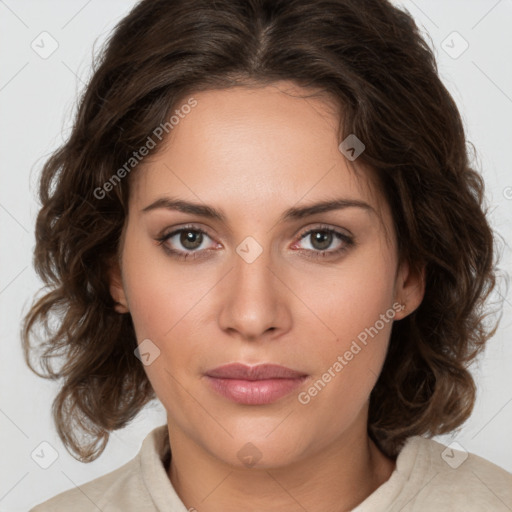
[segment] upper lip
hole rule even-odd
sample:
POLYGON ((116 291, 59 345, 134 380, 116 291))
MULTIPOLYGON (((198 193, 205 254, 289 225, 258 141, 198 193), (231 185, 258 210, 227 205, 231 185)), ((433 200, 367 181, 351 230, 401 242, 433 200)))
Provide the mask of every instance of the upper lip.
POLYGON ((274 364, 262 364, 254 366, 250 366, 239 363, 232 363, 223 365, 208 371, 206 375, 210 377, 232 379, 237 379, 253 381, 257 380, 274 379, 278 378, 285 379, 293 379, 305 377, 306 374, 286 367, 274 364))

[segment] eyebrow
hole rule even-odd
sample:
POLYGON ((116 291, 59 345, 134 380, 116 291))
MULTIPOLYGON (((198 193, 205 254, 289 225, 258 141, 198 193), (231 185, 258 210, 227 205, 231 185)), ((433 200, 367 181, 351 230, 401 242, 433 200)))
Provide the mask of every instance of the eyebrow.
MULTIPOLYGON (((369 212, 376 213, 375 209, 366 202, 359 200, 341 198, 326 201, 318 202, 314 204, 300 207, 291 207, 284 212, 279 220, 284 221, 298 220, 318 213, 322 213, 330 211, 354 207, 361 208, 369 212)), ((193 214, 226 223, 226 216, 219 210, 211 206, 167 197, 161 197, 141 210, 141 213, 146 213, 153 210, 162 208, 166 209, 179 211, 185 213, 193 214)))

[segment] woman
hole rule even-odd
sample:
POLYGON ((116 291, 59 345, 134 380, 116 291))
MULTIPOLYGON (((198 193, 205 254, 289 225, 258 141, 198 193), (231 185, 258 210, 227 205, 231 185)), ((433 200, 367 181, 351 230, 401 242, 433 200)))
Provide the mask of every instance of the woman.
POLYGON ((36 270, 53 289, 35 303, 24 321, 24 349, 30 365, 32 328, 43 322, 48 334, 42 345, 45 376, 64 379, 53 409, 59 435, 74 457, 89 463, 102 453, 111 432, 128 424, 149 401, 157 397, 167 410, 167 423, 149 433, 137 457, 117 470, 35 507, 32 511, 139 510, 257 511, 506 510, 512 508, 512 475, 485 460, 428 439, 433 435, 452 432, 470 416, 476 387, 467 368, 495 331, 485 323, 485 300, 494 286, 493 235, 484 212, 482 179, 469 165, 460 113, 439 78, 433 56, 410 17, 386 1, 144 0, 116 27, 82 99, 71 136, 44 166, 40 189, 42 207, 37 220, 36 270), (47 320, 59 312, 58 328, 52 330, 47 320), (58 369, 51 362, 57 353, 65 356, 58 369))

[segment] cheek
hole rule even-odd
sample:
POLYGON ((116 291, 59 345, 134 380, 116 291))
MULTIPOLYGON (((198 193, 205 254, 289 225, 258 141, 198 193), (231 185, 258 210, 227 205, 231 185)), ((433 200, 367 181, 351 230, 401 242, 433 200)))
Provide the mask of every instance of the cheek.
POLYGON ((194 279, 192 274, 185 274, 179 271, 178 267, 172 263, 161 247, 155 247, 150 240, 134 243, 134 237, 127 239, 123 256, 124 279, 130 310, 138 340, 146 338, 154 339, 157 344, 172 335, 176 325, 186 320, 186 315, 194 306, 207 289, 208 284, 194 279))
POLYGON ((158 255, 159 248, 152 247, 150 241, 147 248, 131 243, 127 236, 123 259, 124 281, 131 315, 138 344, 145 343, 157 356, 150 364, 143 366, 158 396, 168 395, 172 390, 173 376, 182 381, 187 371, 195 368, 194 360, 200 351, 201 338, 196 332, 201 329, 201 322, 198 317, 202 310, 201 298, 207 295, 212 286, 208 281, 197 279, 197 274, 177 272, 165 254, 158 255))
POLYGON ((394 286, 395 264, 389 252, 384 254, 380 244, 372 244, 335 265, 317 272, 297 272, 295 277, 296 281, 293 288, 304 301, 316 318, 311 320, 325 334, 324 339, 335 344, 337 348, 348 343, 366 328, 373 326, 376 321, 391 308, 394 301, 394 286))
POLYGON ((347 412, 352 408, 354 413, 365 402, 377 379, 386 355, 389 338, 395 313, 393 292, 395 269, 392 257, 370 247, 368 251, 362 251, 355 257, 346 259, 322 286, 313 285, 313 279, 309 277, 301 293, 305 294, 308 288, 309 305, 324 325, 314 324, 329 335, 316 337, 319 342, 310 355, 318 361, 318 373, 312 387, 305 391, 304 402, 311 398, 311 403, 316 402, 319 407, 321 402, 335 403, 347 412), (316 395, 324 397, 318 401, 316 395))
MULTIPOLYGON (((142 353, 143 342, 153 355, 149 364, 144 363, 144 369, 154 391, 167 410, 171 410, 173 404, 181 404, 179 409, 185 411, 190 398, 184 390, 188 376, 186 370, 194 370, 194 355, 197 351, 190 337, 192 313, 195 295, 182 293, 182 283, 174 276, 166 276, 164 271, 155 265, 131 267, 127 264, 126 271, 130 277, 126 279, 126 283, 131 315, 140 351, 142 353)), ((181 421, 185 421, 184 415, 181 421)))
MULTIPOLYGON (((310 350, 309 357, 317 362, 317 372, 313 375, 308 387, 303 390, 297 398, 299 403, 306 408, 308 417, 312 418, 321 417, 331 435, 335 436, 337 432, 342 431, 354 422, 365 406, 376 383, 385 360, 393 319, 381 320, 380 315, 387 312, 373 305, 362 311, 356 311, 357 316, 349 316, 342 313, 338 318, 331 317, 329 320, 338 336, 337 341, 316 344, 315 353, 310 350)), ((388 308, 388 312, 394 310, 388 308)))

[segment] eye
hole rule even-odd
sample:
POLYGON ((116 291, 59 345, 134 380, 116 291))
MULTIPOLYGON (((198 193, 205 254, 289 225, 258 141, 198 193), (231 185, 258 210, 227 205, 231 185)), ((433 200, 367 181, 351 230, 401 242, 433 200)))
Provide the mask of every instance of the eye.
MULTIPOLYGON (((322 257, 339 255, 355 244, 353 237, 332 228, 324 226, 319 226, 305 232, 300 235, 300 240, 310 240, 310 248, 305 249, 310 255, 312 257, 322 257), (334 249, 327 250, 335 243, 334 249)), ((292 247, 295 248, 297 243, 292 247)))
MULTIPOLYGON (((185 226, 163 235, 157 238, 158 245, 162 245, 166 253, 175 258, 184 260, 189 259, 197 259, 208 256, 208 252, 215 249, 208 248, 207 239, 212 240, 210 236, 203 230, 194 226, 185 226)), ((310 239, 310 248, 298 248, 299 251, 307 254, 307 257, 334 257, 339 255, 347 250, 356 243, 352 237, 338 230, 325 226, 318 226, 301 234, 298 241, 291 247, 295 249, 300 241, 310 239), (335 244, 334 248, 328 249, 335 244)), ((221 246, 217 243, 217 247, 221 246)))
POLYGON ((211 239, 205 231, 196 227, 191 226, 189 227, 183 227, 158 237, 157 240, 167 253, 178 258, 185 259, 192 257, 192 259, 196 259, 206 251, 205 243, 206 239, 211 239))

